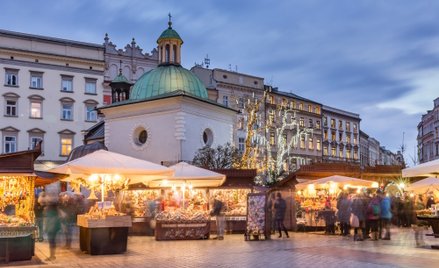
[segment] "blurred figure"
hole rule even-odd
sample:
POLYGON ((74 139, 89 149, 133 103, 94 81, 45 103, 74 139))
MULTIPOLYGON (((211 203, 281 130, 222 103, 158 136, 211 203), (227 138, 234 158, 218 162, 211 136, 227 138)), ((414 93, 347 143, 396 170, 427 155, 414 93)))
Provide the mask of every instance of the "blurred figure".
POLYGON ((335 217, 335 213, 332 209, 331 204, 329 198, 326 201, 324 210, 323 210, 319 212, 319 215, 321 218, 322 216, 325 221, 325 234, 335 234, 335 223, 336 219, 335 217))
POLYGON ((277 194, 277 198, 274 205, 275 213, 275 219, 279 234, 279 238, 283 237, 282 236, 282 230, 284 231, 287 238, 289 238, 289 235, 284 224, 284 220, 286 211, 286 202, 282 197, 281 193, 279 191, 277 194))
POLYGON ((337 201, 337 209, 338 209, 337 213, 338 219, 340 223, 341 235, 345 236, 349 235, 350 231, 350 223, 349 225, 351 210, 351 206, 350 201, 347 197, 347 193, 342 192, 339 197, 337 201))
POLYGON ((378 232, 378 226, 380 218, 381 212, 381 202, 380 198, 378 194, 377 195, 376 193, 370 201, 368 205, 366 214, 370 229, 371 229, 371 239, 375 241, 379 239, 378 232))
POLYGON ((56 237, 61 228, 61 225, 58 212, 58 194, 53 194, 47 193, 45 200, 44 214, 45 218, 45 230, 47 234, 49 243, 50 252, 50 256, 45 260, 52 261, 56 259, 55 255, 56 245, 56 237))
POLYGON ((357 193, 353 198, 351 204, 351 213, 358 217, 359 223, 359 227, 355 227, 354 230, 354 241, 361 241, 363 240, 366 233, 365 220, 366 222, 366 210, 368 205, 368 201, 363 193, 357 193), (361 230, 361 234, 357 231, 361 230))
POLYGON ((424 203, 421 195, 417 195, 414 203, 412 217, 413 217, 412 222, 413 222, 412 227, 414 231, 416 246, 419 247, 423 247, 427 245, 424 241, 424 231, 428 229, 428 223, 417 219, 416 215, 416 211, 425 209, 424 203))
POLYGON ((430 209, 431 208, 434 203, 435 205, 434 197, 432 193, 430 192, 427 198, 426 207, 428 209, 430 209))
POLYGON ((381 194, 381 204, 380 202, 381 210, 380 221, 379 238, 385 240, 390 240, 390 228, 392 216, 391 207, 391 198, 383 194, 381 194), (382 236, 383 228, 385 230, 385 234, 383 238, 382 236))
POLYGON ((65 192, 60 194, 59 213, 62 230, 65 236, 65 249, 71 249, 72 237, 73 227, 76 222, 76 215, 77 206, 75 198, 73 192, 65 192))
POLYGON ((38 237, 35 239, 41 243, 44 239, 44 203, 45 193, 43 190, 38 196, 35 201, 34 206, 35 222, 38 229, 38 237))
POLYGON ((214 199, 211 213, 210 214, 211 216, 215 216, 216 220, 217 234, 217 239, 219 240, 223 240, 224 238, 225 223, 224 204, 221 200, 221 195, 217 194, 214 199))

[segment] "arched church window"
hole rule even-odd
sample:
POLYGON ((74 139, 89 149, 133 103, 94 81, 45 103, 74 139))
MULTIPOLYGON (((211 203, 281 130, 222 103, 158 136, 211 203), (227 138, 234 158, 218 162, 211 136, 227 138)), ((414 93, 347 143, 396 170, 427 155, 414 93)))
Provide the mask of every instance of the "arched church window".
POLYGON ((176 63, 177 61, 177 46, 175 45, 173 45, 173 62, 176 63))
POLYGON ((170 46, 168 43, 165 48, 165 60, 168 64, 170 61, 170 46))
POLYGON ((209 146, 211 146, 213 143, 213 133, 211 129, 208 128, 204 130, 202 138, 203 140, 204 145, 209 146))

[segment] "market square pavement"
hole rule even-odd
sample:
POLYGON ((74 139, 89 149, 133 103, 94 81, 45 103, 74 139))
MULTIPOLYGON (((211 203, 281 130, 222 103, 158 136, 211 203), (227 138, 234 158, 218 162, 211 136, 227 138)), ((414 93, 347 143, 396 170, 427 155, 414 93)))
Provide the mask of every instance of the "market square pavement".
MULTIPOLYGON (((72 249, 57 248, 56 261, 43 261, 49 256, 48 242, 36 243, 35 256, 31 261, 17 262, 6 264, 0 264, 0 267, 22 267, 27 268, 40 267, 44 268, 61 267, 177 267, 288 267, 338 267, 439 267, 439 251, 426 247, 419 248, 415 246, 414 234, 411 228, 392 228, 392 241, 353 241, 352 237, 330 236, 313 233, 296 233, 290 232, 290 238, 279 238, 275 235, 272 240, 264 241, 244 241, 244 235, 227 235, 224 240, 162 241, 155 241, 154 237, 138 236, 130 236, 128 240, 128 251, 124 254, 91 256, 80 251, 77 230, 74 236, 74 241, 72 249)), ((429 236, 425 236, 426 245, 439 244, 439 239, 429 236)), ((59 234, 59 245, 63 244, 62 236, 59 234)))

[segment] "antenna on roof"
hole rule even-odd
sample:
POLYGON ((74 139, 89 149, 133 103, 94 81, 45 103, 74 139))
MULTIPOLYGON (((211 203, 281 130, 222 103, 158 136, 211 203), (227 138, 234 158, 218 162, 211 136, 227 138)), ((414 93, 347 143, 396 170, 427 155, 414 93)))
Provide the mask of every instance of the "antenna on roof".
POLYGON ((232 65, 230 63, 229 66, 228 70, 231 71, 232 71, 232 65))
POLYGON ((204 59, 204 63, 207 69, 208 68, 209 68, 210 63, 210 59, 207 53, 206 56, 204 59))

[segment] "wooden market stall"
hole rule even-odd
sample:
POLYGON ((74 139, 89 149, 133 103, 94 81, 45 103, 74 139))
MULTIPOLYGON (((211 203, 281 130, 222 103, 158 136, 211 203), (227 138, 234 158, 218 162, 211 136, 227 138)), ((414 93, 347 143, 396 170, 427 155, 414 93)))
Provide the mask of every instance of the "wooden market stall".
POLYGON ((37 175, 34 169, 34 160, 41 154, 40 145, 39 143, 34 150, 24 151, 0 155, 0 254, 0 261, 10 262, 15 261, 30 260, 34 254, 35 233, 37 230, 34 223, 34 208, 35 196, 34 192, 35 186, 42 186, 57 179, 56 177, 50 178, 51 174, 41 172, 37 175))
POLYGON ((97 150, 52 169, 50 171, 69 175, 68 181, 72 184, 72 187, 77 189, 81 184, 91 190, 91 195, 95 196, 100 193, 100 202, 96 202, 91 208, 89 212, 83 215, 78 215, 77 220, 77 224, 80 228, 80 246, 81 250, 92 255, 111 254, 124 253, 127 249, 128 228, 132 226, 132 221, 131 216, 116 210, 113 201, 106 201, 105 198, 109 193, 113 193, 127 188, 129 184, 143 183, 147 184, 151 180, 166 178, 173 175, 173 171, 165 167, 146 161, 104 150, 97 150))

